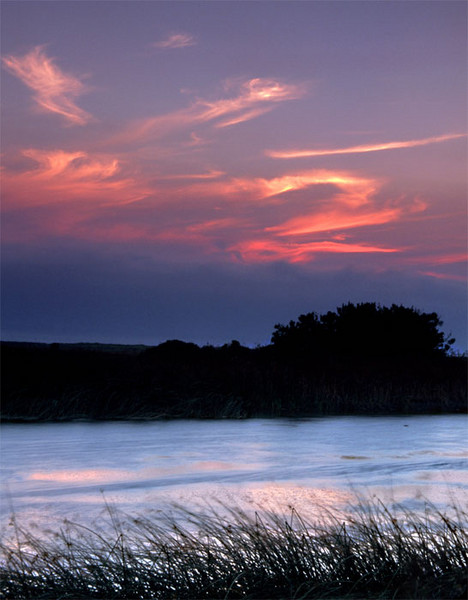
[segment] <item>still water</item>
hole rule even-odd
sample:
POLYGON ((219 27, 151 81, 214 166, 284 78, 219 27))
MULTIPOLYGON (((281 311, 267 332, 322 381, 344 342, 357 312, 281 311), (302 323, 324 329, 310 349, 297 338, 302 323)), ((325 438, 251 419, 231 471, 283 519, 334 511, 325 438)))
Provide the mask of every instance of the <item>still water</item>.
POLYGON ((375 495, 387 503, 396 501, 416 510, 426 499, 442 508, 454 501, 466 506, 468 487, 468 418, 464 415, 439 416, 354 417, 330 417, 307 419, 270 419, 210 421, 184 421, 22 424, 1 425, 1 526, 5 527, 13 510, 20 522, 42 527, 52 526, 65 518, 91 524, 103 515, 105 501, 128 513, 149 515, 165 510, 169 503, 177 502, 191 508, 218 500, 227 505, 282 507, 294 505, 300 512, 314 506, 337 509, 361 495, 375 495))

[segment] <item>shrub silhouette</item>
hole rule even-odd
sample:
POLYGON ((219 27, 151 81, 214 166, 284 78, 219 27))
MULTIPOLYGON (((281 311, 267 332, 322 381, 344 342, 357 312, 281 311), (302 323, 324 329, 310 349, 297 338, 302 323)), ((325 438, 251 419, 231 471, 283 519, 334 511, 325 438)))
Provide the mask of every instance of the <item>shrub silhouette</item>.
POLYGON ((247 348, 235 340, 220 346, 202 346, 179 340, 169 340, 154 347, 89 344, 53 344, 1 342, 2 386, 1 418, 5 421, 37 420, 42 421, 79 419, 300 417, 327 414, 381 414, 466 412, 466 357, 450 354, 451 339, 446 339, 440 328, 443 324, 436 313, 423 313, 413 308, 393 305, 388 308, 373 303, 353 304, 349 303, 325 314, 309 313, 286 325, 276 325, 270 345, 247 348))
POLYGON ((310 356, 361 356, 418 357, 447 354, 455 340, 447 338, 443 332, 438 329, 444 324, 436 313, 424 313, 416 309, 394 304, 390 307, 383 307, 375 303, 363 303, 357 304, 347 303, 337 308, 336 312, 328 312, 320 316, 314 312, 298 316, 298 321, 290 321, 288 325, 276 324, 270 341, 279 350, 293 355, 310 356))

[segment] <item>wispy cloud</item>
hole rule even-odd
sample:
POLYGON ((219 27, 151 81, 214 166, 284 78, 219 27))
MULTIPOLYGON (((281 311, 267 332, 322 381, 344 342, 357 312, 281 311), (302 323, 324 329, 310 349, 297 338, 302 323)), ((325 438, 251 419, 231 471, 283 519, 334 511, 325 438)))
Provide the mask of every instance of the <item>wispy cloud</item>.
POLYGON ((237 97, 212 101, 200 100, 195 106, 201 121, 210 121, 230 115, 237 114, 236 118, 231 117, 225 121, 217 124, 221 127, 239 123, 256 117, 272 109, 272 104, 301 97, 304 93, 304 87, 297 85, 283 83, 275 80, 260 78, 255 78, 241 83, 237 97))
POLYGON ((4 171, 3 178, 5 197, 3 209, 25 209, 31 206, 45 206, 57 204, 65 207, 78 201, 81 207, 86 204, 93 209, 101 205, 122 205, 141 200, 149 191, 145 184, 128 175, 124 175, 118 158, 107 155, 91 155, 83 151, 46 150, 30 149, 23 151, 23 155, 35 161, 35 167, 23 172, 4 171))
POLYGON ((417 147, 451 140, 463 137, 467 137, 465 133, 460 134, 450 134, 414 140, 405 141, 385 142, 377 144, 370 144, 334 149, 319 149, 289 150, 281 151, 267 150, 265 155, 275 158, 289 159, 294 158, 313 157, 346 154, 363 153, 397 149, 417 147))
POLYGON ((70 124, 83 125, 91 120, 91 115, 76 105, 74 99, 83 94, 86 90, 84 84, 77 78, 64 72, 54 64, 54 60, 46 55, 42 46, 38 46, 22 57, 10 55, 2 58, 5 68, 22 81, 27 86, 35 92, 34 98, 37 104, 44 110, 59 114, 70 124))
POLYGON ((278 236, 296 236, 348 229, 352 229, 366 226, 378 225, 394 221, 400 218, 403 212, 401 208, 385 208, 377 210, 358 212, 346 210, 342 209, 325 211, 321 213, 296 217, 281 225, 268 228, 267 231, 275 232, 278 236))
MULTIPOLYGON (((427 207, 422 201, 408 198, 389 198, 382 188, 382 181, 359 173, 323 169, 284 173, 275 178, 247 177, 230 177, 224 172, 208 168, 180 173, 149 176, 118 155, 80 151, 28 149, 22 153, 36 163, 23 172, 5 171, 5 211, 30 211, 33 235, 64 235, 103 242, 133 241, 172 253, 175 259, 193 255, 225 260, 252 262, 282 261, 304 263, 329 255, 352 254, 390 256, 405 249, 402 244, 384 243, 372 228, 398 222, 415 212, 422 212, 427 207)), ((15 233, 20 240, 24 231, 15 233)))
POLYGON ((425 263, 429 263, 433 265, 440 265, 462 263, 466 264, 468 260, 468 252, 464 251, 466 252, 462 252, 439 254, 431 254, 424 256, 411 257, 406 259, 406 262, 416 264, 425 263))
POLYGON ((445 273, 439 273, 431 271, 420 271, 421 274, 424 275, 438 279, 460 281, 465 282, 467 278, 466 275, 453 274, 445 273))
POLYGON ((252 200, 266 200, 270 198, 277 204, 279 197, 286 193, 301 190, 305 190, 314 186, 329 185, 336 187, 335 201, 352 208, 367 205, 371 200, 371 196, 381 184, 378 180, 370 177, 357 176, 347 172, 327 170, 323 169, 298 172, 282 175, 278 177, 269 179, 263 178, 230 178, 222 181, 194 184, 191 189, 192 193, 210 196, 216 195, 227 199, 233 197, 243 197, 252 200))
POLYGON ((405 250, 401 245, 388 246, 373 240, 372 228, 398 222, 417 212, 423 212, 427 206, 419 199, 382 197, 382 182, 373 178, 342 171, 313 170, 282 175, 276 178, 229 178, 219 181, 193 182, 180 189, 171 198, 171 202, 187 202, 186 198, 204 198, 204 207, 198 215, 190 211, 186 222, 180 221, 172 231, 172 239, 184 240, 184 235, 198 234, 197 245, 205 241, 204 247, 214 255, 227 251, 234 260, 249 262, 265 262, 282 260, 290 262, 310 262, 319 255, 332 254, 391 254, 405 250), (303 191, 300 203, 290 192, 303 191), (221 217, 213 219, 213 207, 221 217), (368 230, 367 234, 362 233, 363 228, 368 230), (357 234, 357 239, 349 239, 357 234))
POLYGON ((241 114, 228 119, 217 123, 215 127, 221 128, 230 126, 245 122, 255 118, 264 114, 270 111, 274 107, 262 107, 247 111, 241 114))
POLYGON ((235 255, 240 257, 247 262, 268 262, 281 260, 285 260, 294 263, 308 262, 314 259, 317 254, 324 253, 394 253, 400 250, 393 248, 387 248, 362 244, 346 244, 329 241, 321 242, 295 243, 286 243, 275 240, 261 239, 263 240, 249 240, 232 246, 230 250, 235 255))
POLYGON ((195 39, 192 35, 185 33, 175 33, 162 40, 152 43, 151 46, 162 49, 171 49, 182 48, 192 46, 197 44, 195 39))
POLYGON ((209 172, 199 173, 190 173, 167 175, 159 176, 158 179, 171 180, 207 180, 216 179, 226 174, 224 171, 214 170, 210 170, 209 172))
POLYGON ((60 176, 60 180, 89 181, 99 182, 108 179, 117 173, 119 169, 119 164, 117 159, 110 158, 100 160, 89 157, 87 153, 82 151, 74 152, 69 152, 61 150, 50 151, 46 151, 34 149, 24 150, 23 154, 37 162, 40 167, 32 172, 32 176, 43 179, 52 180, 60 176))
POLYGON ((135 121, 123 131, 112 138, 110 142, 115 144, 122 143, 130 143, 145 139, 160 138, 175 131, 205 123, 213 123, 215 127, 226 127, 250 120, 268 112, 278 103, 299 98, 305 94, 304 86, 284 83, 275 80, 260 78, 255 78, 235 85, 236 93, 229 98, 218 98, 213 100, 199 99, 186 108, 166 114, 135 121))

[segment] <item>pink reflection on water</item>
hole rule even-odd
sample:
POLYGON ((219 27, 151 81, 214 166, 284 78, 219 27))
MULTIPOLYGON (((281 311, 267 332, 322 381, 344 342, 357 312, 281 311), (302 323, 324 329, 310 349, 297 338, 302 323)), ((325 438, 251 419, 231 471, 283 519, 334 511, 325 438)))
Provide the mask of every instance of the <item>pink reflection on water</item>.
POLYGON ((150 467, 133 471, 128 470, 110 469, 92 469, 62 470, 43 472, 35 472, 30 474, 26 479, 36 481, 45 481, 63 483, 87 483, 91 482, 102 483, 107 483, 113 481, 130 481, 188 473, 212 471, 252 470, 258 468, 258 465, 252 464, 244 464, 230 463, 222 461, 198 461, 198 462, 184 464, 171 467, 150 467))

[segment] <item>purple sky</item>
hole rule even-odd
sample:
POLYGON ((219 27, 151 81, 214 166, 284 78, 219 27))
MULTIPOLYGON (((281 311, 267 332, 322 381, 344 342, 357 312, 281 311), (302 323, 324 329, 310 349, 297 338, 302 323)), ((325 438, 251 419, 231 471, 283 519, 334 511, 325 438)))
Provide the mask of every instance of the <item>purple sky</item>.
POLYGON ((155 344, 170 338, 218 344, 237 339, 248 345, 268 343, 274 323, 287 321, 303 312, 332 310, 345 301, 394 302, 438 312, 462 351, 466 350, 466 131, 467 4, 463 1, 375 2, 138 2, 36 2, 2 1, 2 339, 47 341, 88 341, 155 344))

